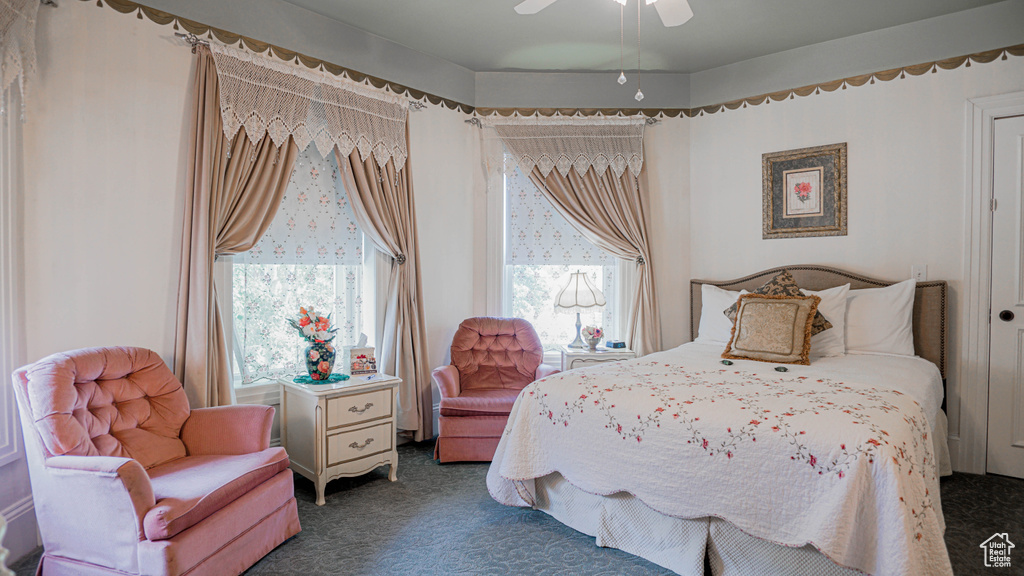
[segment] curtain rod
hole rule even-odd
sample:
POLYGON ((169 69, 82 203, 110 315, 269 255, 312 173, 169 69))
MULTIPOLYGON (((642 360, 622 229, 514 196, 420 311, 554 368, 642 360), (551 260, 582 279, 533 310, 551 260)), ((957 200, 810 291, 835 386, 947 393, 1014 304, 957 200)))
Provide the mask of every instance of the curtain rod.
POLYGON ((200 38, 196 35, 192 33, 187 33, 175 32, 175 36, 182 39, 187 44, 191 47, 193 55, 196 51, 198 45, 209 46, 209 41, 200 38))
MULTIPOLYGON (((193 55, 196 51, 197 46, 209 46, 210 44, 208 40, 203 39, 192 33, 186 33, 176 32, 175 36, 182 39, 186 44, 190 45, 193 55)), ((424 109, 428 106, 420 100, 409 100, 409 108, 413 111, 419 111, 424 109)), ((55 0, 40 0, 43 2, 52 2, 55 0)))

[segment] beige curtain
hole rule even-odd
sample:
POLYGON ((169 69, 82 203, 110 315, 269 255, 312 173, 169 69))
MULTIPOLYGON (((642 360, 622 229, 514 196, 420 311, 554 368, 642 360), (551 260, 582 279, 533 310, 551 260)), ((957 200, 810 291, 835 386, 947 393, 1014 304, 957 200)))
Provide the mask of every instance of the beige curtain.
POLYGON ((635 272, 635 292, 628 308, 627 344, 640 356, 661 350, 661 333, 647 228, 648 198, 645 168, 641 169, 639 177, 634 177, 628 169, 618 176, 608 168, 599 175, 592 166, 581 177, 575 169, 569 169, 564 177, 558 170, 553 170, 545 177, 539 167, 532 170, 529 177, 568 221, 593 243, 616 257, 632 261, 635 272))
POLYGON ((175 374, 183 382, 192 408, 231 404, 233 400, 228 351, 213 280, 213 267, 216 256, 235 254, 250 249, 266 231, 274 217, 288 184, 298 149, 292 140, 278 149, 268 137, 255 144, 249 142, 243 130, 230 141, 224 136, 215 63, 207 47, 200 47, 196 64, 192 123, 187 160, 186 199, 179 284, 175 352, 175 374))
POLYGON ((370 154, 364 160, 357 148, 345 157, 338 155, 338 162, 356 219, 364 233, 370 237, 378 249, 392 257, 382 335, 378 335, 379 367, 383 372, 399 376, 403 380, 398 392, 397 425, 399 429, 414 432, 414 441, 421 441, 433 437, 432 399, 427 360, 425 324, 421 299, 422 287, 419 265, 417 233, 411 176, 408 159, 402 168, 396 168, 393 157, 382 168, 370 154))

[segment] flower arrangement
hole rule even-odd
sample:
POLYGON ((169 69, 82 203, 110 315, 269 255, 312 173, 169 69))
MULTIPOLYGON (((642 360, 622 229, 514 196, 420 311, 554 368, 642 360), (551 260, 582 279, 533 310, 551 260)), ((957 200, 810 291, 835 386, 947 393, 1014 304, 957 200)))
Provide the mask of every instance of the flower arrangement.
POLYGON ((310 342, 328 342, 334 339, 338 328, 331 328, 330 313, 326 317, 317 315, 312 308, 300 307, 298 319, 292 318, 288 319, 289 324, 298 331, 303 338, 310 342))
POLYGON ((806 202, 810 197, 811 192, 812 188, 811 184, 807 182, 799 182, 794 187, 794 191, 798 199, 802 202, 806 202))
POLYGON ((582 329, 582 334, 584 338, 597 340, 599 341, 603 336, 603 332, 602 328, 594 326, 587 326, 582 329))

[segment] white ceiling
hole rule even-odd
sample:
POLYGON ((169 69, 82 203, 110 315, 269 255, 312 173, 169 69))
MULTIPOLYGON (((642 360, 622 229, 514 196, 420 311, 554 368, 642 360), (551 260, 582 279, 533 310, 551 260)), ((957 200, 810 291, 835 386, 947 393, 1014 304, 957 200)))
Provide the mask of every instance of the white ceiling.
MULTIPOLYGON (((561 0, 535 15, 517 15, 512 8, 521 0, 284 0, 413 49, 448 60, 474 71, 579 71, 618 70, 620 58, 619 4, 611 0, 561 0)), ((999 2, 990 0, 689 0, 695 16, 686 24, 672 28, 663 28, 653 6, 642 5, 641 53, 643 70, 689 73, 706 70, 770 54, 999 2)), ((636 69, 637 0, 630 0, 625 9, 625 69, 636 69)))

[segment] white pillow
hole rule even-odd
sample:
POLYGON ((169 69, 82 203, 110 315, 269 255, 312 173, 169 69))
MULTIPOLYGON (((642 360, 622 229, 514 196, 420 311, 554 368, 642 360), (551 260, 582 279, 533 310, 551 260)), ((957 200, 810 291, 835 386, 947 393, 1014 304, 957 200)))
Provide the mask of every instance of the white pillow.
POLYGON ((848 304, 846 320, 846 351, 851 354, 875 353, 914 356, 913 330, 912 319, 916 282, 912 279, 883 288, 852 290, 848 293, 848 304))
POLYGON ((819 291, 800 290, 802 294, 822 298, 817 309, 833 327, 811 337, 810 358, 817 358, 846 355, 846 342, 845 329, 847 309, 847 300, 850 284, 841 286, 819 291))
POLYGON ((720 344, 727 344, 731 338, 733 323, 723 312, 737 301, 740 295, 749 293, 745 290, 741 291, 730 291, 708 284, 703 284, 701 297, 702 301, 702 306, 698 336, 696 342, 720 344))

